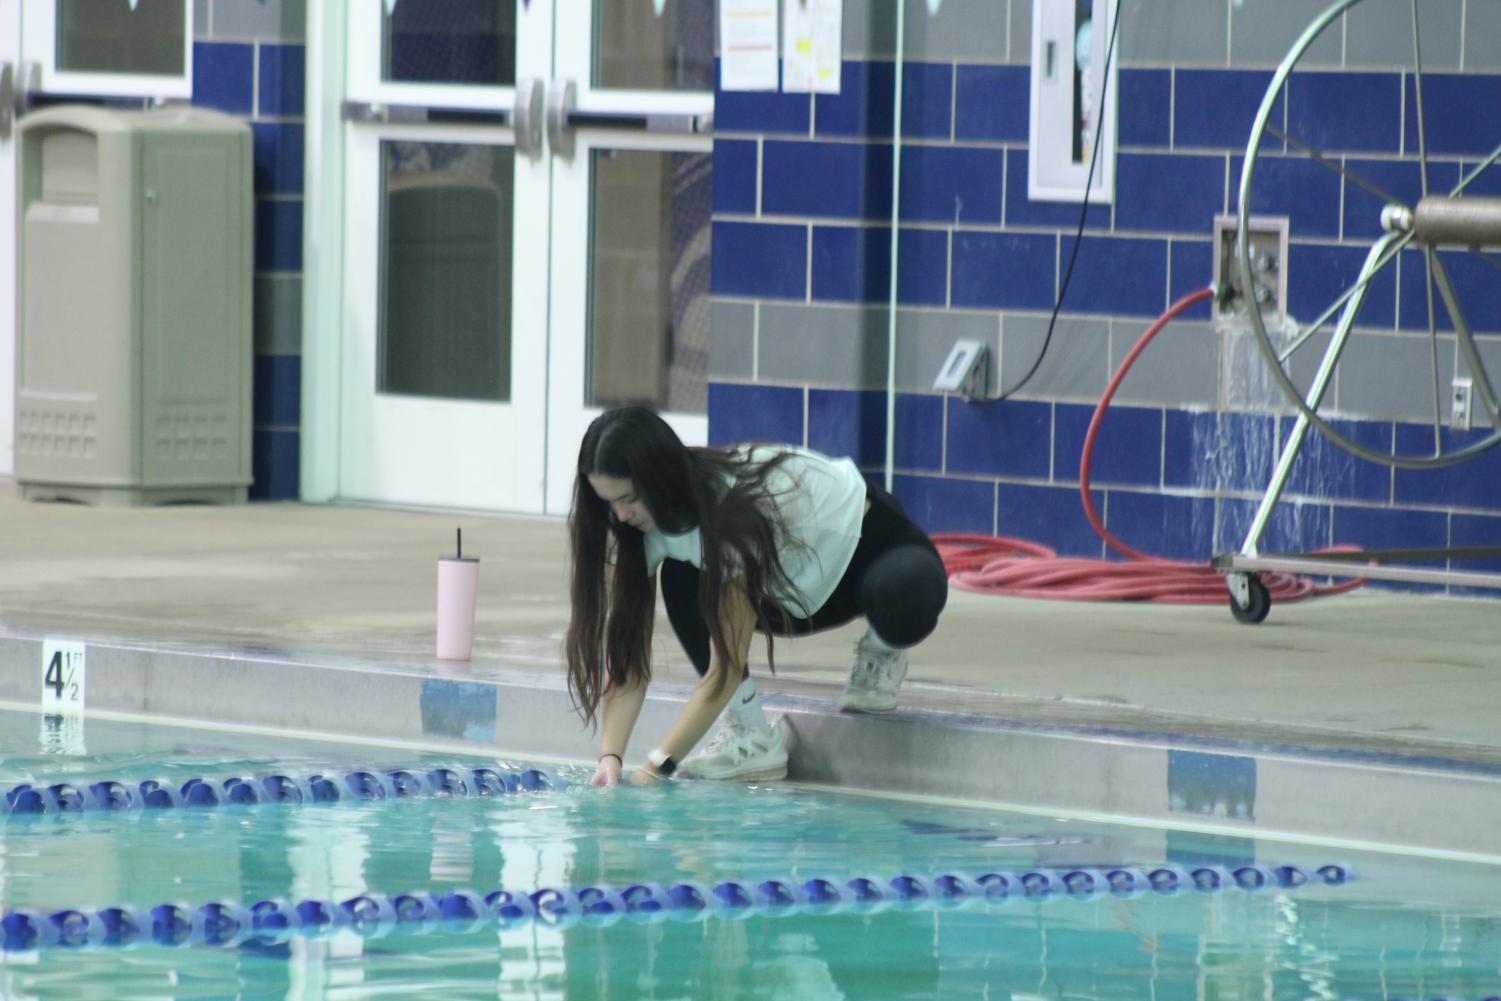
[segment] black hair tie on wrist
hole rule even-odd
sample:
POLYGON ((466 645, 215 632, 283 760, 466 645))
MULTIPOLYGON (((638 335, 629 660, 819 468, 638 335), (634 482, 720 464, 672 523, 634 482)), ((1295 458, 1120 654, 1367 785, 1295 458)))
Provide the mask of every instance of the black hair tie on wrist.
POLYGON ((614 757, 623 767, 623 759, 620 755, 613 752, 605 752, 597 758, 597 763, 601 763, 605 757, 614 757))

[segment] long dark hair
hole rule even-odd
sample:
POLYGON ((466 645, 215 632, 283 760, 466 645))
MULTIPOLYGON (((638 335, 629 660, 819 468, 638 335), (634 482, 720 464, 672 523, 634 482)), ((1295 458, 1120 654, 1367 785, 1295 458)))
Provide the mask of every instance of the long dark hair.
MULTIPOLYGON (((659 530, 673 535, 699 528, 703 552, 698 601, 718 661, 729 664, 732 656, 721 622, 721 594, 727 579, 740 577, 761 631, 767 633, 768 661, 773 669, 769 614, 789 618, 781 603, 796 596, 777 551, 790 545, 766 479, 787 457, 785 452, 753 460, 748 451, 686 447, 663 419, 645 407, 627 407, 605 412, 588 426, 580 447, 570 523, 572 565, 571 618, 565 641, 570 693, 585 722, 593 726, 606 684, 649 683, 651 676, 650 651, 655 603, 654 580, 647 576, 643 532, 615 521, 608 504, 597 496, 586 477, 595 474, 630 480, 659 530)), ((740 683, 726 671, 720 685, 740 683)))

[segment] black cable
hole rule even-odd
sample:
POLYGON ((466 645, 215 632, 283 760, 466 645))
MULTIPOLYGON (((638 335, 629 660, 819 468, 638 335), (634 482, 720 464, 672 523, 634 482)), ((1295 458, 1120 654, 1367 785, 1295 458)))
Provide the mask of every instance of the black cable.
POLYGON ((1107 100, 1109 75, 1121 12, 1127 0, 1115 0, 1116 4, 1111 27, 1101 85, 1099 108, 1094 139, 1077 229, 1068 264, 1057 295, 1043 343, 1036 358, 1028 371, 1015 386, 1000 393, 995 399, 1001 402, 1023 388, 1038 370, 1049 348, 1063 300, 1070 284, 1083 234, 1090 204, 1089 195, 1105 126, 1104 117, 1107 100))

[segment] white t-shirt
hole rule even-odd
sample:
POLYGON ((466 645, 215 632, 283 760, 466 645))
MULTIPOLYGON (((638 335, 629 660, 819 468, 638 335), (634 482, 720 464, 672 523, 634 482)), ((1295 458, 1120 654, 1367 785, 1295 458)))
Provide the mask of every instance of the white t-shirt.
MULTIPOLYGON (((801 448, 756 446, 749 450, 751 461, 763 461, 785 452, 791 456, 768 475, 767 486, 790 539, 802 545, 790 545, 777 553, 796 596, 781 603, 789 614, 807 619, 830 598, 849 565, 859 541, 866 497, 865 480, 851 459, 832 458, 801 448)), ((654 530, 645 534, 644 541, 647 573, 654 576, 664 559, 676 559, 702 568, 702 544, 698 528, 676 535, 654 530)))

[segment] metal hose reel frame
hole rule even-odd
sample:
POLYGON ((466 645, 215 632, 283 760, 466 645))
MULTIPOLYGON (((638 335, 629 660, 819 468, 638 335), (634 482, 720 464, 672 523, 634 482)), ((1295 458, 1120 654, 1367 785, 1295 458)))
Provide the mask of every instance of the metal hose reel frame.
MULTIPOLYGON (((1273 342, 1255 296, 1247 295, 1249 323, 1277 385, 1310 425, 1345 450, 1375 463, 1406 468, 1444 467, 1470 458, 1501 442, 1501 408, 1448 274, 1437 252, 1438 244, 1461 245, 1479 254, 1482 246, 1501 247, 1501 199, 1462 197, 1469 184, 1501 157, 1500 144, 1444 197, 1427 194, 1428 158, 1422 115, 1422 69, 1417 17, 1417 0, 1412 0, 1417 130, 1424 199, 1411 207, 1340 166, 1336 161, 1270 125, 1271 111, 1296 65, 1327 27, 1363 0, 1338 0, 1308 26, 1281 62, 1270 83, 1255 118, 1246 150, 1239 191, 1236 267, 1243 289, 1253 289, 1250 240, 1254 173, 1263 139, 1270 135, 1388 202, 1382 217, 1385 232, 1373 246, 1358 279, 1281 353, 1273 342), (1428 328, 1434 383, 1434 452, 1429 455, 1401 455, 1379 452, 1350 438, 1316 413, 1372 279, 1383 268, 1393 263, 1403 247, 1415 243, 1424 250, 1429 297, 1428 328), (1435 286, 1450 317, 1470 371, 1478 401, 1490 418, 1491 434, 1449 451, 1443 450, 1436 362, 1437 333, 1432 302, 1435 286), (1308 395, 1297 387, 1285 368, 1286 361, 1339 310, 1339 322, 1308 395)), ((1490 263, 1501 268, 1495 257, 1484 257, 1490 263)))

